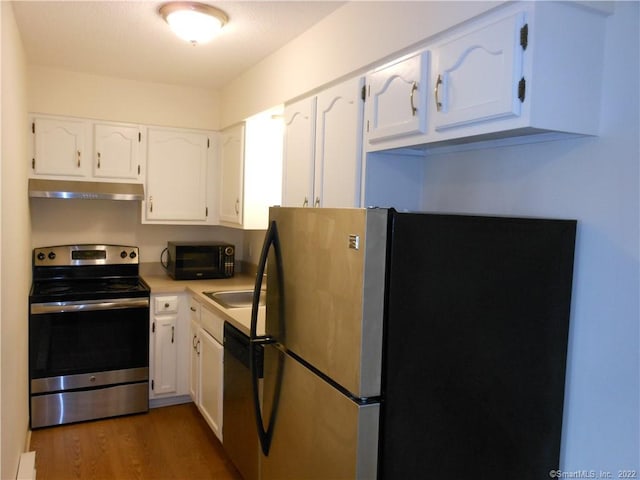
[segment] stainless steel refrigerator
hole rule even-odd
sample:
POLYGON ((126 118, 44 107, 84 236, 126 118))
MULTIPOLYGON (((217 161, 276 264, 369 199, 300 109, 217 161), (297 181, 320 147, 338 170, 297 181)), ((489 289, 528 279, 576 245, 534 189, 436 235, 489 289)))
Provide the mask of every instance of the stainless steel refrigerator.
POLYGON ((509 478, 538 479, 558 468, 576 221, 396 212, 392 209, 272 208, 255 291, 261 289, 264 271, 267 275, 266 335, 256 336, 254 317, 250 341, 264 347, 264 384, 253 378, 256 427, 261 442, 260 475, 261 479, 490 478, 506 473, 509 478))

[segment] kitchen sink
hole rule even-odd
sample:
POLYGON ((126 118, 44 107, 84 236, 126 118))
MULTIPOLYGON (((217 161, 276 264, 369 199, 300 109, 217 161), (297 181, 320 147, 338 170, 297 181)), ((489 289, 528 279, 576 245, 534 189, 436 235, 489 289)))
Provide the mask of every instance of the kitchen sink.
MULTIPOLYGON (((227 309, 238 308, 244 308, 251 307, 253 302, 253 297, 254 289, 249 290, 219 291, 203 292, 203 294, 227 309)), ((262 290, 260 295, 259 306, 265 306, 266 291, 262 290)))

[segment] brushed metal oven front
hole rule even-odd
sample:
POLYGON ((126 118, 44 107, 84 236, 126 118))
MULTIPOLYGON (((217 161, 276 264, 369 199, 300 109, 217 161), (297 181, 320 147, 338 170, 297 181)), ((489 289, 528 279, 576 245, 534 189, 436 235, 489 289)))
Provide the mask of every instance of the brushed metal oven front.
POLYGON ((105 299, 97 301, 35 303, 31 305, 29 332, 31 413, 31 428, 47 426, 146 411, 148 407, 148 394, 149 298, 133 298, 129 299, 105 299))

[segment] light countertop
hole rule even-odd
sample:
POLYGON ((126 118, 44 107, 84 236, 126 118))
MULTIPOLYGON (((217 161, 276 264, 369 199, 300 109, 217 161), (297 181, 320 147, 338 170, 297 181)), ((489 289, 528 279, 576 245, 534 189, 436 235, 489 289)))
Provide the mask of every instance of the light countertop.
MULTIPOLYGON (((141 263, 140 268, 140 275, 149 286, 152 295, 163 294, 178 294, 187 293, 195 297, 202 305, 220 316, 226 321, 247 335, 249 335, 251 315, 251 308, 226 308, 205 296, 203 292, 246 289, 254 289, 255 274, 245 273, 236 273, 233 278, 210 280, 182 280, 176 281, 169 277, 159 263, 141 263)), ((264 335, 265 307, 259 307, 257 334, 264 335)))

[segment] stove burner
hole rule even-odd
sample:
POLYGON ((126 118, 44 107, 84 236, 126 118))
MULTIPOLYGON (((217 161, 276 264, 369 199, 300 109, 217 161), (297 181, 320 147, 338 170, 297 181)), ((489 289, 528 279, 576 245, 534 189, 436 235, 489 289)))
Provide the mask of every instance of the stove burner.
POLYGON ((36 248, 33 254, 33 280, 30 303, 38 303, 108 299, 113 298, 143 297, 149 295, 149 288, 139 276, 139 257, 137 247, 110 245, 68 245, 60 246, 36 248), (45 254, 45 260, 39 260, 40 254, 45 254), (127 252, 131 254, 122 255, 127 252))
POLYGON ((59 301, 81 297, 86 299, 91 298, 99 299, 114 295, 123 296, 136 296, 148 294, 148 287, 141 281, 137 278, 132 279, 118 279, 82 281, 69 281, 55 280, 34 282, 32 293, 33 298, 37 297, 40 301, 59 301))

